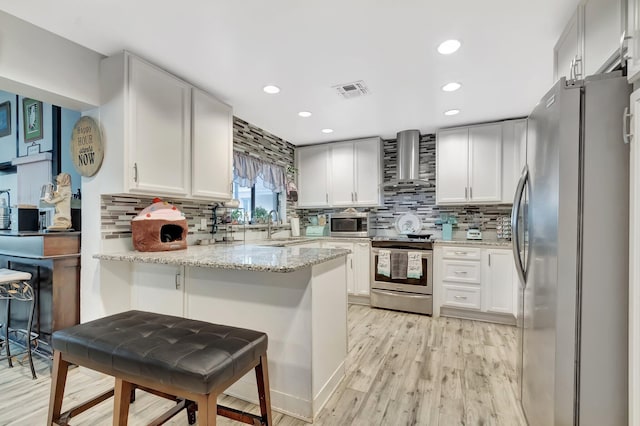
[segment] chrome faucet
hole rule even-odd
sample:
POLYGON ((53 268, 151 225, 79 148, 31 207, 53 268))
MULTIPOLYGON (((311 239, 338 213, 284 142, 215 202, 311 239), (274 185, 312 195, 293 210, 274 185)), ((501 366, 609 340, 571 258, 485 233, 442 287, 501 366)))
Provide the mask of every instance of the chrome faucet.
POLYGON ((276 221, 276 225, 278 224, 279 220, 279 214, 277 210, 272 210, 268 212, 267 229, 267 239, 271 239, 272 235, 271 227, 272 215, 274 213, 275 213, 276 221))

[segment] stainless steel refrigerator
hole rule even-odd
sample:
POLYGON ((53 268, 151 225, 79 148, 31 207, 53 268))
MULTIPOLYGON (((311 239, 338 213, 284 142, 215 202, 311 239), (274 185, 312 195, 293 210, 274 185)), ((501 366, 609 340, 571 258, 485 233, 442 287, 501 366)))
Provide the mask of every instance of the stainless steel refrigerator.
POLYGON ((514 256, 520 280, 518 319, 520 354, 518 369, 521 381, 521 403, 530 426, 596 425, 619 426, 627 425, 627 368, 629 147, 622 142, 622 118, 624 109, 629 103, 630 87, 620 73, 610 73, 576 81, 559 80, 541 100, 529 117, 527 135, 527 159, 514 200, 512 219, 514 256))

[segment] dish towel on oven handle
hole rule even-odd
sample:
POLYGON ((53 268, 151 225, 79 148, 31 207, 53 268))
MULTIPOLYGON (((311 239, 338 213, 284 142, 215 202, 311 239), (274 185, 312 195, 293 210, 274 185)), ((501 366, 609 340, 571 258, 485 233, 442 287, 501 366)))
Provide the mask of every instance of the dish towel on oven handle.
POLYGON ((378 250, 378 256, 377 273, 386 277, 390 277, 390 250, 378 250))
POLYGON ((423 275, 422 266, 422 256, 421 252, 407 252, 408 259, 407 268, 407 277, 410 278, 418 279, 423 275))

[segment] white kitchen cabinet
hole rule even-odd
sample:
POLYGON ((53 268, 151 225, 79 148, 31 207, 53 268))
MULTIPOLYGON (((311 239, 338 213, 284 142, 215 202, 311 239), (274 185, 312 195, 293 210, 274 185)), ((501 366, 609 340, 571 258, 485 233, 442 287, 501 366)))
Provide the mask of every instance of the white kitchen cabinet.
POLYGON ((99 117, 107 147, 100 173, 105 173, 104 185, 101 189, 103 193, 139 193, 157 196, 176 196, 218 200, 231 198, 230 183, 232 138, 231 134, 232 116, 230 108, 167 72, 127 52, 122 52, 102 60, 100 68, 101 102, 99 117))
POLYGON ((370 294, 371 259, 371 249, 370 242, 358 242, 354 244, 354 250, 353 255, 355 267, 354 276, 354 283, 353 294, 360 296, 364 296, 368 297, 370 294))
POLYGON ((503 134, 502 132, 503 143, 502 147, 503 151, 502 195, 502 203, 510 204, 513 203, 514 194, 522 171, 526 162, 526 155, 527 119, 511 120, 503 123, 503 134))
POLYGON ((354 170, 353 174, 354 188, 354 206, 376 206, 381 204, 382 194, 381 188, 382 180, 382 169, 381 156, 382 144, 379 137, 353 141, 354 149, 354 170))
POLYGON ((499 249, 483 249, 482 286, 482 310, 486 312, 491 312, 515 315, 515 309, 513 304, 514 296, 514 292, 517 290, 514 284, 514 265, 513 254, 511 250, 499 249))
POLYGON ((296 168, 298 169, 298 207, 325 207, 329 206, 329 189, 328 185, 329 167, 329 159, 330 149, 329 145, 316 145, 312 146, 299 147, 295 151, 296 168))
POLYGON ((184 267, 172 265, 151 264, 135 263, 132 268, 131 307, 133 309, 178 316, 184 316, 184 267))
POLYGON ((355 285, 354 281, 356 265, 354 265, 354 243, 350 242, 344 242, 329 240, 331 241, 322 241, 322 248, 341 249, 346 249, 351 251, 347 256, 346 262, 347 280, 347 294, 355 294, 355 285))
POLYGON ((297 148, 296 157, 298 172, 298 188, 299 192, 298 207, 318 207, 375 206, 381 203, 381 179, 382 175, 381 160, 381 142, 380 137, 297 148))
MULTIPOLYGON (((325 240, 322 244, 322 248, 340 248, 352 251, 347 257, 347 290, 349 295, 358 297, 369 298, 370 280, 370 271, 371 254, 369 241, 356 242, 352 242, 332 240, 325 240)), ((366 299, 349 298, 351 302, 364 302, 366 299)))
POLYGON ((502 201, 502 123, 493 123, 483 125, 438 131, 436 153, 436 198, 437 204, 477 204, 498 203, 502 201))
POLYGON ((128 55, 127 59, 128 63, 128 93, 129 99, 127 116, 129 135, 128 141, 129 157, 128 166, 130 179, 128 181, 130 191, 152 193, 164 193, 180 195, 187 195, 189 191, 190 131, 190 87, 187 83, 136 57, 128 55))
POLYGON ((640 76, 640 0, 628 0, 627 5, 627 11, 628 15, 626 36, 629 36, 627 47, 627 77, 629 82, 635 82, 640 76))
POLYGON ((372 206, 380 204, 381 196, 381 143, 379 138, 370 138, 355 141, 331 143, 331 154, 329 158, 330 168, 330 182, 329 201, 331 205, 336 207, 347 206, 372 206))
POLYGON ((230 199, 232 195, 232 160, 233 144, 232 125, 233 119, 231 107, 221 102, 207 93, 194 88, 192 92, 192 124, 191 193, 194 198, 215 199, 230 199))
POLYGON ((611 70, 615 63, 620 61, 619 53, 621 37, 627 26, 627 2, 637 0, 582 0, 575 9, 554 49, 554 82, 563 77, 581 79, 587 76, 611 70))
POLYGON ((455 245, 445 246, 438 244, 434 250, 434 316, 442 315, 513 324, 515 322, 516 310, 517 278, 515 274, 515 267, 511 250, 500 248, 485 248, 455 245))

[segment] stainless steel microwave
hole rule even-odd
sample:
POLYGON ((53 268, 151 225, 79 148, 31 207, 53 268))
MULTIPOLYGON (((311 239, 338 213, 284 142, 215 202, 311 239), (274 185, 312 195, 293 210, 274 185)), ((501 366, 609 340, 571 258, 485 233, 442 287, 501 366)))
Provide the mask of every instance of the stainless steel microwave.
POLYGON ((330 237, 369 237, 370 233, 369 222, 370 222, 369 213, 363 212, 358 212, 354 213, 338 213, 330 215, 330 237))

